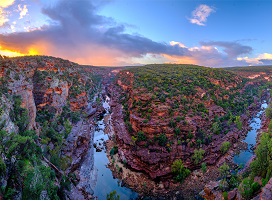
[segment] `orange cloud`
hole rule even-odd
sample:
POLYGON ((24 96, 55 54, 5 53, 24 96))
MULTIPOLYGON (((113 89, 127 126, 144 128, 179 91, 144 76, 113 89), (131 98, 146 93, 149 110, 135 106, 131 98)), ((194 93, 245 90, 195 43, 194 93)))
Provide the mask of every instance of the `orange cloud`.
POLYGON ((15 45, 11 47, 5 46, 4 45, 0 46, 0 55, 3 55, 11 57, 31 55, 49 55, 66 59, 81 64, 85 64, 101 66, 116 66, 121 65, 126 63, 119 61, 118 57, 123 54, 117 50, 107 49, 107 48, 94 45, 93 46, 80 44, 80 46, 74 49, 68 48, 66 50, 62 48, 62 49, 47 41, 46 40, 42 41, 41 40, 33 44, 21 48, 15 45))
POLYGON ((24 54, 22 54, 19 52, 11 50, 6 49, 2 49, 1 45, 0 48, 0 55, 2 55, 12 57, 20 56, 24 56, 24 54))
POLYGON ((165 54, 161 54, 168 60, 168 62, 172 63, 185 64, 197 64, 199 63, 195 58, 187 56, 173 56, 165 54))
POLYGON ((30 55, 39 55, 39 53, 38 49, 32 48, 34 47, 29 47, 27 52, 25 53, 19 52, 21 51, 14 50, 0 46, 0 55, 11 57, 23 56, 30 55))

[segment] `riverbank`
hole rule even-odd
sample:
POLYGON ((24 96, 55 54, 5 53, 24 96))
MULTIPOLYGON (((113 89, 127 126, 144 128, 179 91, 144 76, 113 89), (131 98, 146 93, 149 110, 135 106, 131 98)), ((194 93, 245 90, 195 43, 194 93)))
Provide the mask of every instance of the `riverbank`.
MULTIPOLYGON (((166 199, 198 199, 199 192, 203 190, 206 184, 212 181, 217 181, 220 176, 218 168, 225 163, 229 164, 231 168, 238 168, 238 165, 233 163, 233 157, 248 146, 243 141, 250 129, 249 120, 253 118, 259 110, 262 104, 259 100, 255 99, 255 104, 251 105, 248 109, 247 115, 245 114, 241 116, 243 127, 240 131, 235 127, 224 136, 224 141, 231 141, 232 146, 226 154, 220 157, 214 165, 207 166, 207 170, 204 174, 201 169, 194 170, 184 181, 182 184, 175 182, 171 179, 171 174, 169 178, 164 178, 164 182, 159 180, 155 181, 143 173, 130 169, 122 159, 122 151, 113 156, 110 155, 110 151, 115 145, 115 138, 106 143, 107 149, 107 155, 110 162, 109 167, 115 176, 121 180, 123 184, 135 190, 144 198, 148 195, 152 197, 166 199)), ((122 108, 117 102, 113 102, 114 108, 113 112, 115 117, 122 118, 121 114, 122 108)), ((114 130, 122 131, 125 127, 122 122, 115 122, 114 130)), ((126 139, 122 138, 122 140, 129 140, 131 139, 126 139)), ((120 137, 123 134, 119 133, 120 137)))

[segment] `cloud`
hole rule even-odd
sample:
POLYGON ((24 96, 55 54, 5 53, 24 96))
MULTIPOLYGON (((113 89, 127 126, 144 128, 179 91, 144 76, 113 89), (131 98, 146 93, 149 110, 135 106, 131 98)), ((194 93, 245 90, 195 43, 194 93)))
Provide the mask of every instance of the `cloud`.
POLYGON ((122 24, 118 24, 111 18, 105 17, 98 14, 99 8, 105 4, 96 4, 92 1, 81 0, 75 1, 70 1, 62 0, 56 5, 42 9, 42 12, 50 18, 54 23, 28 32, 20 32, 8 34, 0 34, 0 44, 5 48, 10 48, 15 51, 27 54, 30 46, 41 54, 49 54, 70 59, 77 62, 83 63, 100 64, 104 61, 109 61, 114 62, 114 65, 118 63, 118 58, 123 57, 140 57, 148 53, 153 54, 186 55, 188 52, 187 48, 180 47, 179 45, 172 45, 165 43, 156 42, 143 36, 125 33, 126 27, 122 24), (106 59, 108 54, 108 59, 106 59))
MULTIPOLYGON (((240 65, 249 65, 245 60, 237 60, 237 56, 251 52, 252 48, 248 46, 245 46, 237 42, 215 41, 211 41, 209 42, 200 42, 200 46, 190 47, 187 48, 188 51, 188 55, 177 56, 163 55, 168 61, 166 62, 175 63, 188 63, 201 65, 213 67, 224 67, 240 65), (223 48, 223 51, 219 50, 223 48)), ((181 44, 178 42, 170 42, 170 44, 181 44)))
POLYGON ((0 27, 2 27, 9 21, 7 11, 6 13, 5 8, 10 7, 8 6, 14 5, 12 4, 16 1, 14 0, 1 0, 0 3, 0 27))
POLYGON ((242 54, 247 54, 251 53, 253 49, 249 46, 243 45, 237 42, 233 42, 219 41, 211 41, 209 42, 202 42, 199 44, 206 46, 218 46, 224 48, 224 50, 223 50, 230 58, 234 58, 242 54))
POLYGON ((0 3, 0 7, 5 8, 6 8, 12 5, 15 1, 16 0, 1 0, 0 3))
POLYGON ((258 56, 254 58, 250 58, 246 56, 247 57, 238 57, 237 60, 240 61, 244 61, 249 64, 252 65, 272 65, 272 54, 268 53, 262 53, 264 54, 259 54, 258 56))
MULTIPOLYGON (((244 57, 252 51, 252 47, 243 45, 238 42, 217 41, 201 42, 199 46, 193 47, 187 47, 184 43, 176 41, 171 41, 168 43, 154 41, 138 34, 130 34, 126 33, 126 25, 118 23, 113 19, 98 14, 100 8, 109 2, 108 0, 103 1, 97 0, 90 1, 82 0, 73 1, 62 0, 42 9, 43 14, 49 17, 52 22, 47 25, 34 28, 26 28, 26 32, 17 32, 5 34, 0 34, 0 54, 7 52, 11 55, 32 54, 50 55, 67 59, 83 64, 102 65, 126 65, 134 63, 183 63, 196 64, 214 67, 241 65, 248 65, 248 59, 244 57)), ((264 59, 270 59, 267 57, 258 57, 259 62, 265 62, 264 59)))
POLYGON ((215 12, 215 9, 214 8, 204 4, 202 4, 198 6, 192 13, 192 18, 189 19, 191 23, 196 24, 201 26, 205 26, 205 22, 206 22, 209 15, 213 12, 215 12))
POLYGON ((20 12, 20 15, 19 19, 22 19, 28 12, 27 5, 24 5, 22 8, 21 6, 19 3, 18 8, 20 12))
POLYGON ((170 41, 170 45, 173 46, 177 45, 182 48, 187 48, 183 43, 174 41, 170 41))

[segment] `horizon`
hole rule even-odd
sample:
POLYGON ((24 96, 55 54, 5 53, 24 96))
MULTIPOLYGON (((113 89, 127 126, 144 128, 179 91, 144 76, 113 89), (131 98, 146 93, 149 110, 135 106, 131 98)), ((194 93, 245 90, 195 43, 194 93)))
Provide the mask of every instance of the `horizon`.
POLYGON ((268 0, 258 1, 214 1, 210 0, 204 1, 175 0, 169 1, 159 0, 141 1, 135 0, 127 4, 122 0, 101 1, 97 0, 88 1, 84 0, 73 1, 69 0, 48 0, 27 1, 21 0, 2 0, 0 4, 0 54, 8 56, 48 55, 65 59, 84 65, 103 66, 137 66, 149 64, 188 64, 215 67, 220 67, 257 66, 272 65, 272 2, 268 0))
POLYGON ((140 67, 150 65, 192 65, 204 67, 211 68, 238 68, 257 67, 272 67, 272 64, 258 65, 254 65, 236 66, 223 66, 217 67, 200 65, 198 64, 180 63, 148 63, 144 64, 126 65, 119 65, 121 66, 115 65, 114 66, 108 65, 99 65, 85 64, 81 64, 71 60, 59 57, 57 57, 50 55, 30 55, 12 56, 0 55, 0 56, 9 58, 10 59, 14 58, 33 57, 52 57, 58 59, 68 60, 70 62, 75 63, 81 66, 90 66, 95 67, 110 68, 114 68, 135 67, 140 67))

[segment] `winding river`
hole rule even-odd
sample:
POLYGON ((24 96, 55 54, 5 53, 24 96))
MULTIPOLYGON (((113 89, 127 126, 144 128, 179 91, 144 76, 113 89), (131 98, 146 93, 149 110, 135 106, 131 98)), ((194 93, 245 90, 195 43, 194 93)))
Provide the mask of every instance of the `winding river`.
POLYGON ((262 115, 265 111, 265 110, 268 106, 269 105, 265 102, 267 101, 263 101, 259 112, 252 118, 250 122, 250 126, 251 130, 249 131, 248 132, 246 137, 243 142, 247 143, 247 149, 243 150, 241 150, 239 154, 235 155, 233 161, 238 165, 245 165, 251 158, 254 154, 254 151, 251 149, 255 146, 256 142, 256 138, 258 133, 257 131, 261 128, 261 119, 262 115))
POLYGON ((92 194, 96 199, 102 200, 106 200, 108 194, 113 191, 116 191, 116 195, 119 195, 121 200, 128 200, 137 199, 138 194, 129 188, 121 186, 121 181, 113 177, 111 170, 107 166, 109 162, 106 152, 104 143, 109 139, 107 135, 104 130, 106 126, 104 122, 106 117, 110 115, 108 121, 110 121, 111 117, 110 111, 110 107, 109 103, 110 99, 107 95, 103 103, 103 106, 106 112, 101 120, 97 121, 95 130, 93 140, 91 138, 90 148, 88 152, 85 160, 82 165, 80 173, 82 178, 85 178, 82 185, 88 193, 92 194), (97 151, 93 144, 96 144, 96 147, 100 149, 97 151))
MULTIPOLYGON (((116 195, 119 195, 121 200, 129 200, 138 199, 138 194, 131 189, 121 185, 121 181, 113 177, 111 170, 107 166, 109 163, 106 152, 105 147, 105 142, 109 139, 107 134, 104 132, 106 126, 105 123, 106 120, 110 122, 111 121, 110 104, 109 106, 110 99, 107 95, 103 102, 103 106, 106 112, 101 120, 96 121, 96 127, 94 133, 91 137, 90 148, 80 170, 81 181, 79 185, 84 188, 88 193, 93 195, 96 199, 103 200, 107 199, 107 195, 111 192, 116 191, 116 195)), ((242 164, 245 165, 251 158, 254 154, 252 149, 256 143, 256 139, 258 131, 261 127, 261 121, 262 115, 267 107, 266 101, 263 101, 259 112, 250 120, 250 124, 251 130, 248 132, 244 141, 247 145, 247 149, 239 151, 241 152, 233 157, 233 161, 238 165, 242 164)))

